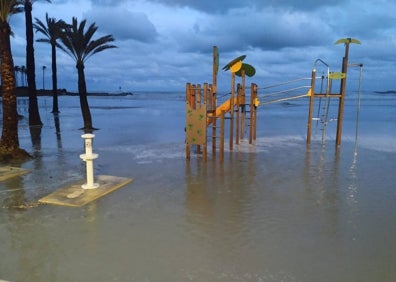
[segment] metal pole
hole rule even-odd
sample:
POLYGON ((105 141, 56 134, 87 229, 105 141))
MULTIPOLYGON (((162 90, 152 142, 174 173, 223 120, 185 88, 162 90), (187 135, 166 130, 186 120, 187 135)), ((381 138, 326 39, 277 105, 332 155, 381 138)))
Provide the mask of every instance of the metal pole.
POLYGON ((342 73, 345 73, 345 77, 341 80, 340 90, 339 107, 337 123, 337 125, 336 146, 339 147, 341 143, 342 126, 343 120, 344 103, 345 97, 346 81, 347 77, 348 61, 349 51, 349 47, 350 43, 353 43, 360 44, 360 41, 356 39, 350 38, 345 38, 337 41, 336 40, 336 44, 343 43, 345 44, 345 54, 343 60, 342 69, 342 73))
MULTIPOLYGON (((344 103, 345 97, 346 81, 347 77, 345 75, 345 77, 341 79, 340 91, 339 106, 337 122, 337 123, 336 146, 339 147, 341 143, 341 139, 342 129, 343 119, 344 103)), ((346 47, 345 48, 345 55, 343 59, 342 69, 342 73, 347 73, 348 56, 349 50, 349 42, 345 43, 346 47)))
POLYGON ((43 84, 42 82, 43 86, 43 90, 45 90, 45 72, 46 66, 44 66, 42 67, 43 73, 43 84))
POLYGON ((306 144, 309 145, 310 145, 311 141, 312 129, 312 119, 314 103, 315 89, 316 70, 317 69, 313 68, 312 73, 311 84, 310 99, 308 116, 307 133, 307 139, 306 144))

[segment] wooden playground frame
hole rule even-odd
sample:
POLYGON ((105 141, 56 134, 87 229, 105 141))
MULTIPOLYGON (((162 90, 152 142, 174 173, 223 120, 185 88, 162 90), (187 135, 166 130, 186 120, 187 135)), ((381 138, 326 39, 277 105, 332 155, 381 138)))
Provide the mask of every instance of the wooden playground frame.
MULTIPOLYGON (((240 140, 244 138, 247 120, 249 129, 249 144, 253 144, 256 139, 257 119, 257 109, 260 104, 258 97, 258 85, 252 82, 250 88, 250 93, 246 93, 245 80, 246 75, 250 76, 254 75, 255 71, 253 67, 247 64, 243 64, 242 61, 246 56, 240 56, 226 65, 223 70, 231 70, 231 89, 230 98, 218 106, 217 87, 218 55, 217 47, 213 46, 213 84, 205 83, 203 85, 186 83, 186 158, 189 160, 191 156, 191 147, 196 145, 196 152, 203 155, 203 160, 207 160, 207 153, 208 139, 212 144, 212 154, 214 158, 216 157, 217 143, 219 143, 219 157, 222 162, 224 158, 224 145, 226 120, 229 120, 228 124, 229 130, 229 150, 233 151, 234 135, 234 125, 236 126, 235 133, 235 143, 238 145, 240 140), (235 75, 241 76, 241 81, 235 88, 235 75), (211 137, 206 133, 211 126, 211 137), (249 103, 245 103, 248 98, 249 103)), ((359 40, 350 38, 343 38, 335 42, 335 44, 343 43, 345 46, 345 54, 342 61, 342 71, 330 73, 328 65, 320 59, 316 59, 311 75, 311 83, 308 92, 305 94, 292 97, 287 99, 292 99, 309 96, 309 101, 306 145, 311 145, 313 113, 315 102, 315 98, 338 99, 337 129, 336 138, 336 144, 337 150, 341 143, 341 140, 348 65, 349 45, 352 43, 361 44, 359 40), (327 82, 326 93, 317 93, 315 87, 315 81, 319 78, 316 74, 316 63, 323 63, 327 68, 327 82), (339 93, 330 93, 332 80, 340 80, 340 89, 339 93)), ((326 119, 323 124, 327 123, 326 119)))
POLYGON ((196 145, 196 149, 197 153, 201 153, 201 146, 204 161, 207 157, 207 139, 211 140, 212 146, 212 155, 216 157, 217 143, 219 143, 220 153, 220 160, 222 161, 224 157, 225 130, 226 120, 229 120, 230 141, 229 146, 230 150, 233 150, 234 124, 236 124, 235 135, 235 142, 237 145, 242 138, 243 140, 245 129, 245 122, 248 121, 249 133, 249 144, 252 144, 256 137, 257 106, 257 85, 252 83, 250 89, 250 101, 246 104, 246 98, 245 87, 238 84, 236 95, 231 94, 231 98, 227 100, 219 106, 217 106, 217 94, 214 86, 204 82, 203 88, 201 85, 193 85, 187 82, 186 90, 186 158, 190 160, 191 146, 196 145), (207 136, 207 128, 211 127, 211 136, 207 136))

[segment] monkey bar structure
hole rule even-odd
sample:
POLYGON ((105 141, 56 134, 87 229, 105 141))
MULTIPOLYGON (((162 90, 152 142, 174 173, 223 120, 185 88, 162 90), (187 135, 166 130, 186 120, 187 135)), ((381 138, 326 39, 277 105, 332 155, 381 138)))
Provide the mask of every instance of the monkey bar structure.
MULTIPOLYGON (((307 129, 307 136, 306 143, 310 146, 312 133, 312 121, 319 118, 313 118, 314 103, 316 97, 322 98, 326 98, 326 102, 323 110, 324 112, 322 121, 323 125, 322 130, 322 143, 324 142, 326 127, 328 120, 328 112, 330 100, 332 98, 338 99, 337 129, 336 136, 336 147, 338 148, 341 144, 342 130, 344 110, 344 106, 346 91, 346 84, 348 67, 349 47, 350 43, 361 44, 359 40, 351 38, 343 38, 336 41, 335 44, 339 44, 343 43, 345 46, 345 53, 342 62, 342 68, 341 72, 330 72, 329 65, 319 58, 314 62, 314 66, 312 72, 311 87, 309 93, 310 98, 307 129), (326 66, 326 92, 324 93, 316 91, 316 81, 317 77, 316 72, 318 63, 321 63, 326 66), (340 91, 337 93, 332 93, 332 84, 334 80, 340 80, 340 91)), ((357 65, 362 67, 362 63, 357 65)), ((322 82, 324 77, 322 76, 322 82)), ((318 111, 320 111, 320 105, 318 111)))

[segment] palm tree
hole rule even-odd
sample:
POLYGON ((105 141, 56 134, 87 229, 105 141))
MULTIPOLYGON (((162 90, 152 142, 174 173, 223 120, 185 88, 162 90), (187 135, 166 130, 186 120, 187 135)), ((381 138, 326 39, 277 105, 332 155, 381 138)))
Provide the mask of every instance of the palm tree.
POLYGON ((39 20, 40 19, 35 18, 36 23, 33 25, 37 32, 41 33, 46 37, 35 40, 38 42, 42 42, 51 44, 52 64, 52 84, 53 102, 52 113, 59 113, 58 105, 57 82, 57 74, 56 51, 56 47, 59 45, 57 41, 60 37, 63 28, 65 28, 66 24, 63 20, 58 20, 58 21, 54 18, 49 18, 46 12, 46 24, 39 20))
MULTIPOLYGON (((15 77, 16 87, 20 86, 22 85, 18 85, 18 75, 21 71, 21 67, 19 66, 14 66, 15 77)), ((22 83, 22 80, 21 81, 22 83)))
POLYGON ((23 87, 27 84, 24 82, 26 81, 25 74, 26 76, 26 71, 25 66, 14 66, 15 76, 16 86, 19 87, 23 87), (17 81, 19 80, 19 82, 17 81), (19 76, 19 79, 18 78, 19 76))
MULTIPOLYGON (((26 57, 27 77, 28 81, 29 103, 29 125, 37 125, 42 126, 42 124, 38 108, 37 93, 36 89, 35 72, 35 64, 34 53, 33 40, 34 42, 33 33, 32 8, 34 0, 19 0, 24 2, 25 15, 26 33, 26 39, 27 43, 26 50, 26 57)), ((47 2, 51 2, 50 0, 46 0, 47 2)))
POLYGON ((22 86, 24 86, 24 88, 27 84, 27 71, 25 66, 22 66, 21 69, 22 77, 21 75, 22 82, 22 86))
POLYGON ((1 82, 3 113, 3 120, 2 133, 0 143, 0 155, 2 159, 16 157, 25 157, 29 156, 28 153, 19 147, 18 128, 18 123, 17 104, 16 91, 15 76, 13 59, 11 51, 10 37, 12 33, 9 23, 10 17, 16 13, 23 11, 20 0, 0 0, 0 50, 1 72, 1 82))
POLYGON ((92 119, 88 103, 84 68, 86 60, 91 56, 104 50, 111 48, 116 48, 116 46, 108 43, 115 41, 112 35, 107 35, 94 40, 92 38, 98 28, 93 22, 85 32, 86 20, 82 20, 78 25, 77 19, 73 17, 71 25, 68 25, 62 33, 60 38, 62 43, 59 47, 75 60, 78 73, 78 88, 80 103, 84 124, 83 128, 85 132, 92 132, 94 129, 92 125, 92 119))

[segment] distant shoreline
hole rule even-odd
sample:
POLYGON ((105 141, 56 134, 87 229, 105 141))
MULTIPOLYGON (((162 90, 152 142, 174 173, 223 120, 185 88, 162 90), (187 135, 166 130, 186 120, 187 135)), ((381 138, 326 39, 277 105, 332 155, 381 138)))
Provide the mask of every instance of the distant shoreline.
POLYGON ((380 94, 396 94, 396 90, 390 90, 386 91, 374 91, 375 93, 380 94))
MULTIPOLYGON (((90 92, 86 94, 89 96, 124 96, 133 95, 133 93, 131 92, 107 93, 109 92, 90 92)), ((16 93, 17 97, 28 97, 28 88, 26 87, 17 87, 16 89, 16 93)), ((58 96, 79 96, 78 92, 69 92, 65 89, 58 89, 57 94, 58 92, 58 96)), ((43 90, 44 89, 38 89, 37 91, 36 89, 37 95, 38 96, 52 96, 52 90, 47 89, 43 90)))

